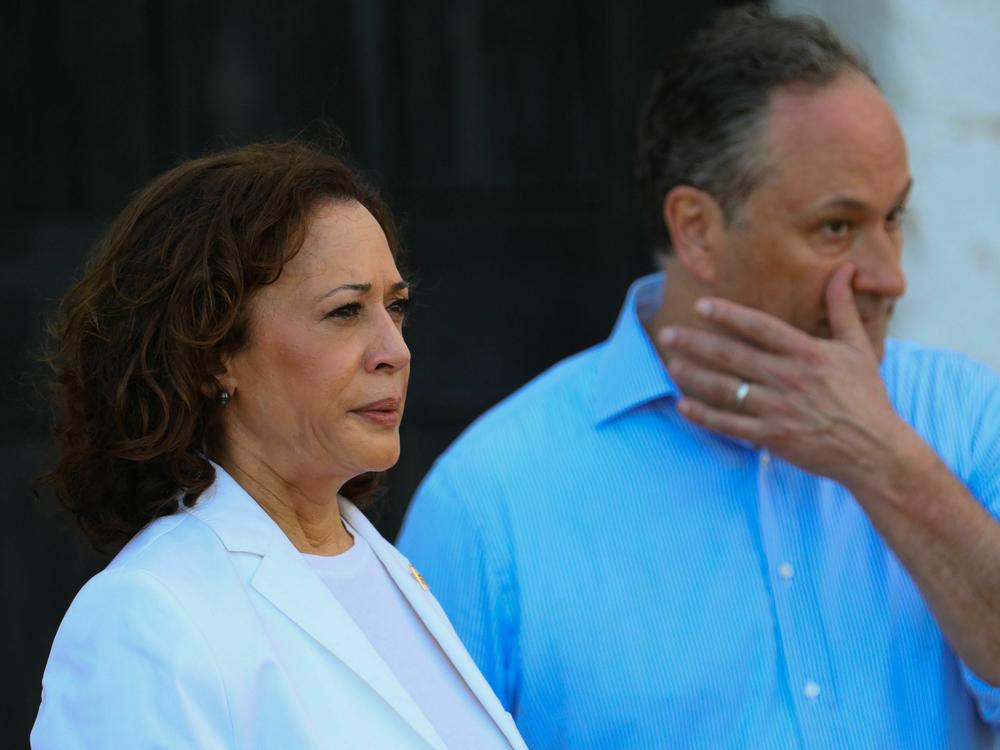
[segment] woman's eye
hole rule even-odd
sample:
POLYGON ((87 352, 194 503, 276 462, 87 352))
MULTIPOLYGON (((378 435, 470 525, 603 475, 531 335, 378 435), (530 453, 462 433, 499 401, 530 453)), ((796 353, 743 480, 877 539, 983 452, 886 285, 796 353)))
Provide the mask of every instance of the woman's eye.
POLYGON ((357 317, 361 310, 361 304, 357 303, 351 303, 336 308, 327 313, 326 318, 349 319, 357 317))
POLYGON ((405 316, 409 308, 410 303, 409 299, 403 298, 399 298, 386 307, 391 314, 401 319, 405 316))

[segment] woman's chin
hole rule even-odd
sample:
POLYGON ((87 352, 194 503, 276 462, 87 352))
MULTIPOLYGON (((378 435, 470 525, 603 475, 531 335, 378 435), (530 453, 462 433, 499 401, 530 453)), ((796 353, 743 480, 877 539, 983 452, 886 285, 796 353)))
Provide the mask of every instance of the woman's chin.
POLYGON ((378 472, 385 471, 391 468, 398 462, 400 455, 399 442, 397 438, 394 445, 388 446, 381 450, 374 450, 358 463, 369 467, 364 472, 378 472))

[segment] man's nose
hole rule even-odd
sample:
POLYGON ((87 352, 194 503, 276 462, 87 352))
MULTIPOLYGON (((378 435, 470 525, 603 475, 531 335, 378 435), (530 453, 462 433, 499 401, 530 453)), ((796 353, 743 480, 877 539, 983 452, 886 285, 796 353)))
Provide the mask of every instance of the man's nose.
POLYGON ((854 260, 857 270, 853 283, 853 290, 857 293, 892 298, 902 297, 906 289, 906 281, 901 261, 902 238, 885 230, 881 230, 859 249, 854 260))

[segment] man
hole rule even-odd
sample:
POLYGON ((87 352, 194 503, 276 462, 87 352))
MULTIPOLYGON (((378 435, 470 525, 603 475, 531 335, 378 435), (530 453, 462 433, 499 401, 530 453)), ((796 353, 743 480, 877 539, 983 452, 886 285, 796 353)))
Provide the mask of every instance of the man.
POLYGON ((399 545, 425 576, 531 748, 992 748, 1000 720, 1000 492, 1000 380, 963 356, 884 338, 893 306, 903 292, 901 217, 912 181, 900 127, 864 66, 820 23, 745 9, 727 14, 661 68, 640 124, 639 178, 665 258, 664 273, 636 281, 609 340, 561 363, 482 417, 438 461, 414 499, 399 545))

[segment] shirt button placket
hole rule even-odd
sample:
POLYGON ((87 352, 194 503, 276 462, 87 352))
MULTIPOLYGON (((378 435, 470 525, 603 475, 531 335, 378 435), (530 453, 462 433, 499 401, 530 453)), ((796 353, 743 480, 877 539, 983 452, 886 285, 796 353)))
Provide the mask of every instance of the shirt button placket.
MULTIPOLYGON (((796 575, 796 568, 790 560, 783 559, 778 549, 772 549, 779 561, 772 569, 776 575, 777 580, 784 584, 777 587, 788 593, 780 596, 793 596, 790 588, 796 575)), ((806 671, 804 682, 800 682, 801 695, 804 699, 805 707, 819 707, 822 689, 820 682, 806 671)), ((760 449, 758 456, 761 486, 767 488, 768 482, 775 480, 771 474, 773 458, 767 449, 760 449)), ((811 714, 814 708, 804 709, 811 714)))

